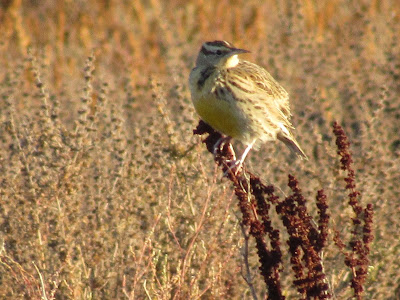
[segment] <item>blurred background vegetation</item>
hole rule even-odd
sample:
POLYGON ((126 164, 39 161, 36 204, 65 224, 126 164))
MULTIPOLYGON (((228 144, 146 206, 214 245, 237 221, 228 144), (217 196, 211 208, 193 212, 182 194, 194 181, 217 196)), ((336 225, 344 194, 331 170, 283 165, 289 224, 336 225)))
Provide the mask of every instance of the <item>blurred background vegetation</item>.
MULTIPOLYGON (((331 125, 336 120, 343 126, 350 140, 362 204, 373 203, 375 239, 371 247, 371 264, 366 285, 366 299, 400 299, 400 242, 398 235, 400 228, 400 136, 400 2, 396 0, 252 1, 231 0, 213 1, 150 0, 120 1, 37 1, 7 0, 0 3, 0 285, 0 299, 251 299, 249 287, 243 277, 243 239, 237 206, 231 187, 221 176, 199 138, 191 134, 199 120, 192 108, 187 80, 202 42, 222 38, 252 52, 245 58, 263 66, 289 91, 297 139, 310 158, 307 162, 296 160, 282 143, 269 143, 251 153, 247 163, 249 168, 280 189, 280 196, 287 195, 287 173, 296 175, 312 212, 317 189, 325 188, 330 206, 331 228, 340 231, 344 239, 349 238, 352 213, 346 202, 346 191, 341 181, 345 175, 340 171, 331 125)), ((343 259, 332 241, 324 257, 324 265, 333 294, 340 300, 353 295, 349 285, 350 271, 344 266, 343 259)), ((250 240, 250 264, 254 285, 260 298, 265 296, 265 287, 259 274, 257 256, 250 240)), ((287 257, 282 279, 287 299, 297 299, 287 257)))

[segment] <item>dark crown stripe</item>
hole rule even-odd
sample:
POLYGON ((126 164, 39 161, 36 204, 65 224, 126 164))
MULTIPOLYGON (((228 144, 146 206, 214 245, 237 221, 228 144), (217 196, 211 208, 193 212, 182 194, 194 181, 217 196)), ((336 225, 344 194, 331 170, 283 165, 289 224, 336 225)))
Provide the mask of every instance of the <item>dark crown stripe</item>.
POLYGON ((208 50, 204 45, 201 49, 201 52, 205 55, 213 54, 215 52, 213 51, 208 50))
POLYGON ((226 53, 228 53, 232 51, 229 49, 218 48, 216 49, 210 50, 206 48, 208 47, 204 46, 201 49, 201 51, 204 55, 215 54, 217 50, 218 50, 225 54, 226 53))
POLYGON ((226 47, 230 48, 232 47, 228 42, 224 41, 221 41, 217 40, 215 41, 206 43, 208 44, 207 45, 220 47, 223 46, 221 47, 226 47))

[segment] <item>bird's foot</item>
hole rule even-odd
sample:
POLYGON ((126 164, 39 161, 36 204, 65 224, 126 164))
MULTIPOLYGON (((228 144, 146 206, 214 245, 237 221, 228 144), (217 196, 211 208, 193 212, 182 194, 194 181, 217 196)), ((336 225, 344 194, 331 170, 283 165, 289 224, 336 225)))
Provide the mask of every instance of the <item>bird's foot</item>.
POLYGON ((233 148, 232 144, 230 143, 231 139, 232 138, 228 136, 226 137, 222 137, 215 143, 213 151, 214 157, 218 154, 222 152, 223 152, 225 146, 227 145, 228 149, 226 150, 231 159, 232 160, 236 160, 236 155, 233 148))
POLYGON ((236 160, 228 160, 226 161, 227 169, 224 173, 223 177, 228 177, 228 174, 232 174, 235 176, 236 176, 242 171, 243 167, 243 161, 240 159, 236 160))

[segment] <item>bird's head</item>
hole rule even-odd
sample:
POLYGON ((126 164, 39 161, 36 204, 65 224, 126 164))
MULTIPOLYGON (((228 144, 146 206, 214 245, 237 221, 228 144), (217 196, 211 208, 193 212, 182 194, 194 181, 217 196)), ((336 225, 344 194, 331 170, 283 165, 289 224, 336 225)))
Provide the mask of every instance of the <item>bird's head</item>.
POLYGON ((235 67, 239 63, 238 54, 250 52, 247 50, 236 48, 229 43, 225 41, 213 41, 211 42, 206 42, 203 44, 196 61, 196 66, 223 66, 228 68, 235 67))

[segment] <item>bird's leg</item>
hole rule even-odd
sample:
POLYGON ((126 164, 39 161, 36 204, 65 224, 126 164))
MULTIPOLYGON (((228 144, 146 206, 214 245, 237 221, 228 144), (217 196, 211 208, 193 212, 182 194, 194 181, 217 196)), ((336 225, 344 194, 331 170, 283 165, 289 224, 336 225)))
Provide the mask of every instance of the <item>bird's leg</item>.
POLYGON ((256 140, 253 140, 246 148, 243 153, 239 161, 239 164, 242 165, 249 152, 252 148, 256 140))
POLYGON ((218 150, 220 150, 220 147, 223 141, 226 137, 221 137, 221 139, 220 137, 214 145, 213 148, 213 155, 216 156, 218 150))
POLYGON ((236 154, 231 143, 229 143, 229 152, 232 156, 232 160, 236 161, 236 154))
POLYGON ((256 141, 256 139, 255 139, 247 146, 242 155, 240 159, 238 160, 233 161, 233 163, 225 173, 224 175, 228 174, 226 173, 232 171, 233 171, 236 176, 237 174, 242 167, 243 163, 249 152, 252 148, 254 144, 256 141))

